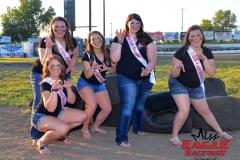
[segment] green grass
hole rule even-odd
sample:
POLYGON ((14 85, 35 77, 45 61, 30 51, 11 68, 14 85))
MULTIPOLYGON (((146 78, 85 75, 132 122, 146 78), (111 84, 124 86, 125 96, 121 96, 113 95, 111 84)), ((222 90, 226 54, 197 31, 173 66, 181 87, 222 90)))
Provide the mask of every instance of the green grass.
POLYGON ((0 58, 0 64, 33 64, 33 62, 38 58, 0 58))
MULTIPOLYGON (((38 57, 30 58, 18 58, 12 57, 14 58, 0 58, 0 64, 33 64, 34 62, 38 57)), ((79 62, 81 62, 81 57, 79 57, 79 62)))
MULTIPOLYGON (((32 93, 30 80, 29 76, 30 74, 30 70, 20 71, 9 71, 0 71, 0 106, 8 106, 27 107, 30 100, 33 98, 32 93)), ((239 61, 216 61, 217 72, 214 76, 223 80, 225 84, 228 95, 240 98, 240 75, 239 73, 240 69, 239 65, 239 61)), ((167 81, 168 83, 168 78, 170 74, 171 65, 168 64, 170 63, 166 63, 161 66, 157 66, 155 72, 157 84, 154 85, 151 93, 155 93, 160 92, 169 91, 167 81)), ((72 73, 72 82, 75 86, 80 75, 82 71, 78 70, 72 73)), ((32 59, 26 58, 20 58, 26 63, 33 63, 32 59)), ((12 64, 10 60, 4 61, 12 64)), ((0 59, 0 64, 5 60, 0 59)), ((16 63, 20 62, 16 58, 16 63)))

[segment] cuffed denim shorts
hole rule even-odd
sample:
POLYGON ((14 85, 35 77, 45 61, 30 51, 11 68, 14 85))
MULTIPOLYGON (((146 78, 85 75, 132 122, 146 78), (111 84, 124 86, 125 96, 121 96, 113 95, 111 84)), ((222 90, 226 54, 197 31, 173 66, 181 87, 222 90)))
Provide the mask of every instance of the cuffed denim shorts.
POLYGON ((91 87, 92 88, 94 93, 100 92, 106 90, 106 87, 104 83, 98 85, 94 85, 87 82, 81 77, 78 79, 77 86, 79 92, 82 88, 87 87, 91 87))
MULTIPOLYGON (((32 120, 31 121, 33 122, 31 122, 33 126, 34 126, 37 130, 40 123, 47 115, 45 114, 38 113, 34 113, 31 118, 32 120)), ((59 120, 62 115, 64 110, 64 109, 62 109, 58 115, 57 117, 59 120)))
POLYGON ((171 77, 170 76, 168 83, 171 95, 184 94, 188 94, 191 99, 201 99, 205 97, 205 95, 201 86, 200 86, 196 88, 190 88, 185 86, 176 79, 175 79, 171 77))

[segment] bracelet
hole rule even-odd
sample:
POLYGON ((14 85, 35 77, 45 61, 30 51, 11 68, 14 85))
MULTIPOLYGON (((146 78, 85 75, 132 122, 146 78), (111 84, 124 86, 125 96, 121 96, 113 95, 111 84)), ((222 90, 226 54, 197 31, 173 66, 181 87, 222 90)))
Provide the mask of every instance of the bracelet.
POLYGON ((59 90, 57 89, 51 88, 52 93, 53 92, 57 92, 59 90))
POLYGON ((117 64, 117 62, 110 61, 114 64, 117 64))
POLYGON ((122 44, 124 43, 119 41, 116 43, 122 44))

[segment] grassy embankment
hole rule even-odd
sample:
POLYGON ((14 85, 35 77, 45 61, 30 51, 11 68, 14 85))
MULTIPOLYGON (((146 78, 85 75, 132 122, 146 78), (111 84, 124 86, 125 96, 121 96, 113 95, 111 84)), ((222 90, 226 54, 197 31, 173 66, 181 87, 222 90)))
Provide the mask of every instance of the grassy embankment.
MULTIPOLYGON (((0 106, 8 106, 27 107, 29 102, 32 98, 32 93, 30 81, 29 77, 30 69, 22 71, 11 71, 7 70, 0 71, 0 106)), ((228 95, 240 98, 240 75, 239 73, 240 69, 239 65, 239 61, 216 61, 217 72, 215 77, 223 80, 225 84, 228 95)), ((171 66, 169 65, 171 64, 170 60, 165 60, 162 66, 156 66, 156 72, 157 84, 155 84, 151 92, 152 93, 163 92, 169 90, 167 83, 170 71, 171 66)), ((3 67, 2 64, 20 64, 18 65, 25 64, 32 64, 35 59, 33 58, 0 58, 0 67, 3 67)), ((76 85, 77 80, 81 72, 80 70, 73 72, 72 77, 72 84, 76 85)))

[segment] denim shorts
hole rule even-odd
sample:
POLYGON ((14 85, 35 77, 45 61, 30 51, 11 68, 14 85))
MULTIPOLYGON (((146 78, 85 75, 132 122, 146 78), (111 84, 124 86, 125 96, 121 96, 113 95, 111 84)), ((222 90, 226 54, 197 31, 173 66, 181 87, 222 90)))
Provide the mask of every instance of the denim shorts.
POLYGON ((104 83, 98 85, 94 85, 87 82, 81 77, 78 79, 77 86, 79 92, 82 88, 87 87, 91 87, 92 88, 94 93, 100 92, 106 90, 106 87, 104 83))
MULTIPOLYGON (((41 121, 47 116, 48 116, 48 115, 40 113, 34 113, 31 118, 31 122, 33 126, 37 129, 38 129, 38 127, 41 121)), ((58 115, 57 117, 59 120, 62 115, 64 110, 64 109, 62 109, 58 115)))
POLYGON ((168 83, 171 95, 184 94, 188 94, 191 99, 201 99, 205 97, 205 95, 201 86, 200 86, 196 88, 190 88, 185 86, 176 79, 175 79, 171 77, 170 76, 168 83))

